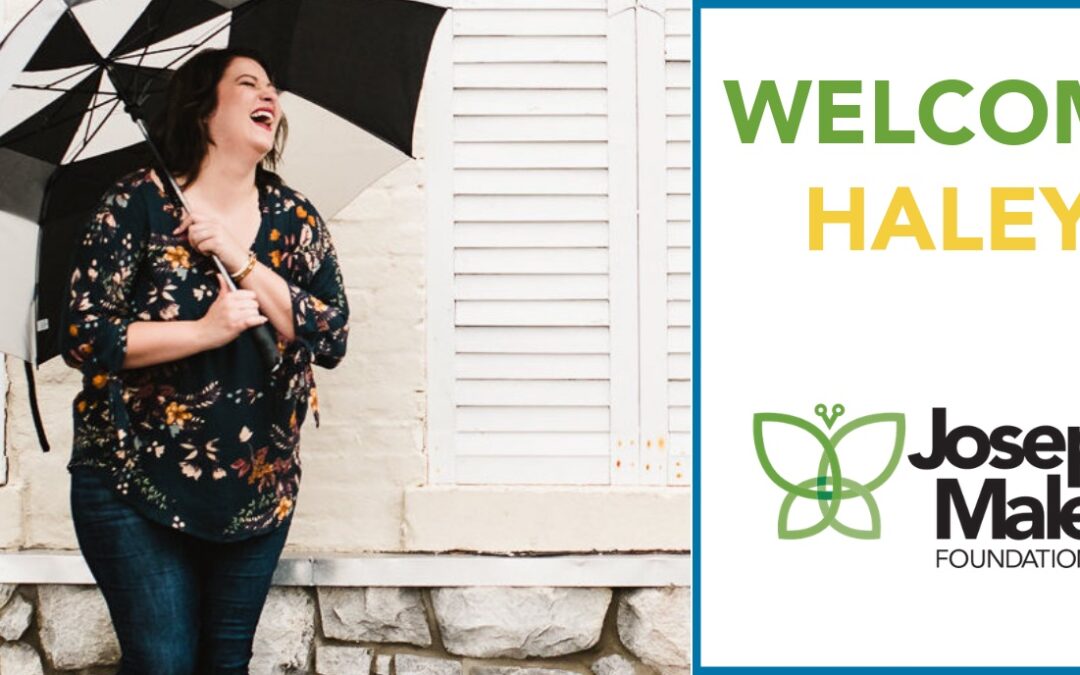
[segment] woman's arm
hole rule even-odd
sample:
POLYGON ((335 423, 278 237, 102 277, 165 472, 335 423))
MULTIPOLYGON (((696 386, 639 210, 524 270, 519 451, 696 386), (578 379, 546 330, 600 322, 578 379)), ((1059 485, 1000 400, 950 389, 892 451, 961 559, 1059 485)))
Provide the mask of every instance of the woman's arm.
POLYGON ((288 281, 261 263, 257 261, 253 268, 240 282, 239 287, 254 292, 260 309, 272 325, 287 342, 294 341, 296 334, 293 321, 292 309, 288 281))
POLYGON ((219 295, 202 318, 191 321, 135 321, 128 326, 127 349, 122 368, 138 368, 176 360, 229 343, 243 331, 266 322, 268 318, 259 314, 255 293, 249 290, 230 291, 218 273, 219 295))

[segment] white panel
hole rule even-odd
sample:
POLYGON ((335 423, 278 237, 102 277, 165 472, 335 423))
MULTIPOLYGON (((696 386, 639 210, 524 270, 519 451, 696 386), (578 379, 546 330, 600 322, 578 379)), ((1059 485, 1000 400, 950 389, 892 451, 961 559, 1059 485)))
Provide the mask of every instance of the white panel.
POLYGON ((544 196, 528 195, 498 196, 479 196, 463 195, 455 197, 454 216, 456 220, 482 221, 589 220, 606 220, 608 215, 607 208, 607 198, 603 196, 559 195, 544 196))
POLYGON ((37 271, 36 266, 40 228, 38 224, 8 213, 0 212, 0 238, 5 243, 0 249, 0 269, 4 269, 6 277, 3 294, 0 294, 0 313, 6 318, 0 325, 0 351, 31 362, 36 346, 34 294, 37 271))
POLYGON ((453 0, 452 7, 457 10, 466 9, 543 9, 547 10, 556 9, 605 9, 605 0, 453 0))
POLYGON ((424 150, 425 194, 427 201, 427 274, 426 293, 427 403, 426 410, 427 482, 434 484, 450 484, 454 482, 455 446, 454 358, 453 245, 453 117, 449 113, 453 95, 451 54, 453 41, 450 22, 443 20, 435 33, 424 85, 421 92, 425 114, 424 150))
POLYGON ((466 456, 458 458, 457 484, 535 484, 539 485, 567 483, 604 485, 609 483, 608 458, 583 456, 565 457, 522 456, 518 457, 489 457, 477 458, 466 456))
POLYGON ((609 221, 611 225, 610 263, 611 287, 611 324, 618 329, 612 334, 612 433, 610 441, 611 454, 609 467, 612 484, 635 484, 639 482, 639 439, 640 435, 638 313, 638 173, 636 51, 636 10, 616 13, 608 19, 609 82, 608 90, 611 101, 609 119, 609 160, 610 166, 609 221))
POLYGON ((63 93, 89 75, 86 66, 80 66, 56 70, 19 73, 14 79, 14 87, 0 91, 0 135, 5 133, 60 97, 63 93))
POLYGON ((666 256, 662 253, 667 245, 667 141, 665 137, 666 113, 666 74, 664 53, 665 27, 664 15, 646 11, 638 13, 637 20, 638 152, 638 213, 639 267, 638 281, 640 365, 640 484, 667 485, 670 470, 667 462, 668 414, 668 396, 666 358, 668 323, 665 318, 668 289, 666 256))
POLYGON ((149 3, 150 0, 111 0, 107 2, 87 2, 76 5, 71 9, 78 21, 84 28, 94 46, 101 55, 109 55, 149 3))
POLYGON ((670 301, 667 303, 668 309, 668 326, 674 326, 687 327, 690 325, 691 311, 691 303, 684 301, 670 301))

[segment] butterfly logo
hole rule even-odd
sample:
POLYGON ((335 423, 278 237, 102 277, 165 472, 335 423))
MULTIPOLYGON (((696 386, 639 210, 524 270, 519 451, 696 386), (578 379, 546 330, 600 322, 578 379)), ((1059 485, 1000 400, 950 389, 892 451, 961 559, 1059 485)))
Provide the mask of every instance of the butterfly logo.
POLYGON ((787 493, 780 507, 778 522, 778 538, 786 540, 806 538, 817 534, 830 527, 843 535, 858 539, 880 539, 881 519, 877 503, 872 493, 889 479, 898 465, 902 454, 905 435, 905 416, 901 413, 882 413, 863 416, 846 423, 833 433, 832 427, 845 412, 843 404, 835 404, 830 412, 826 405, 819 403, 815 408, 815 414, 823 420, 830 435, 811 422, 795 416, 781 413, 764 412, 754 414, 754 439, 757 456, 765 472, 772 481, 787 493), (780 475, 770 458, 765 443, 765 429, 772 424, 788 425, 804 431, 817 441, 822 451, 816 475, 796 483, 780 475), (888 431, 893 443, 886 466, 872 479, 863 484, 842 474, 838 451, 843 440, 856 430, 870 428, 873 425, 890 425, 888 431), (799 498, 817 502, 822 518, 810 527, 794 529, 788 525, 792 508, 799 498), (839 515, 841 504, 849 500, 862 500, 870 513, 870 526, 866 529, 853 527, 841 521, 839 515))

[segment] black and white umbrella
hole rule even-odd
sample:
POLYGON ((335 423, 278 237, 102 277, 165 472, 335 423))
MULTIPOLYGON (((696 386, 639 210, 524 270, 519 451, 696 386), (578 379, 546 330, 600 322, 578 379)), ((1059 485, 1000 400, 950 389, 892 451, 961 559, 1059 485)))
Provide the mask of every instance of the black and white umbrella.
POLYGON ((140 122, 159 112, 170 73, 202 48, 234 46, 255 48, 268 60, 281 93, 280 103, 289 120, 289 144, 277 171, 330 217, 354 199, 362 189, 412 156, 413 126, 432 39, 446 8, 407 0, 40 0, 0 43, 0 255, 0 313, 0 351, 35 365, 58 354, 58 321, 75 239, 107 187, 120 177, 154 160, 140 122))

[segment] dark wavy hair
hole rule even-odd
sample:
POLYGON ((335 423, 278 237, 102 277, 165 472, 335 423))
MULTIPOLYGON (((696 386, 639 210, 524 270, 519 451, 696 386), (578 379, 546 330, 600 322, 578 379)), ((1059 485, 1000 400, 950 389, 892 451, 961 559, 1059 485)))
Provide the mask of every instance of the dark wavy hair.
MULTIPOLYGON (((173 74, 166 89, 164 109, 150 122, 149 131, 170 172, 183 180, 183 184, 192 184, 197 178, 211 142, 207 120, 218 105, 217 86, 230 63, 237 57, 248 57, 261 65, 273 83, 274 78, 267 61, 257 51, 245 48, 230 47, 222 49, 209 49, 201 51, 183 64, 173 74)), ((273 146, 261 161, 259 167, 265 172, 273 172, 281 158, 288 132, 287 122, 283 113, 275 135, 273 146)))

